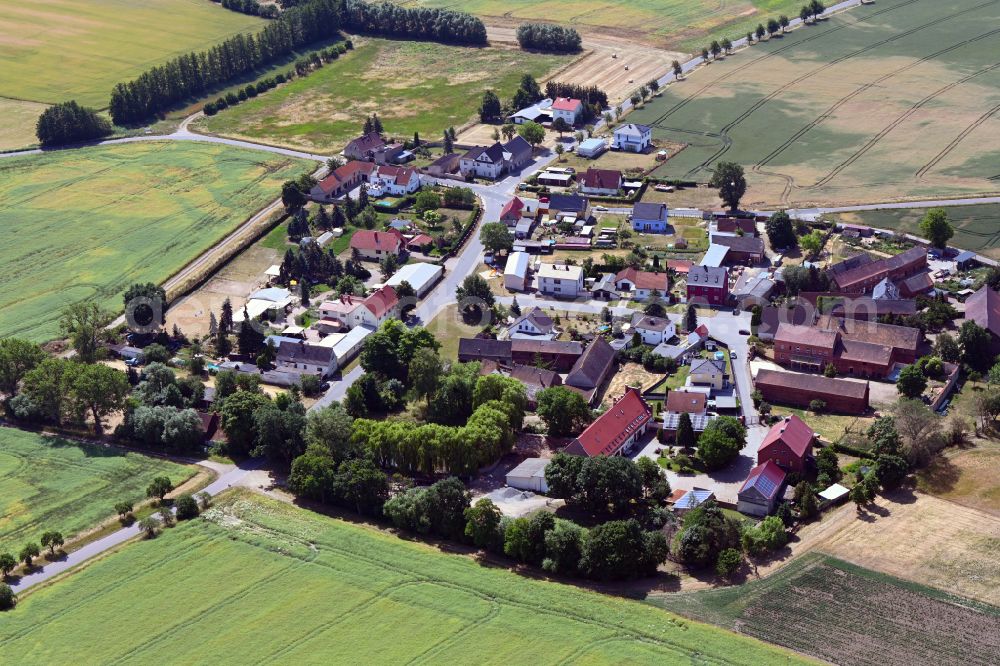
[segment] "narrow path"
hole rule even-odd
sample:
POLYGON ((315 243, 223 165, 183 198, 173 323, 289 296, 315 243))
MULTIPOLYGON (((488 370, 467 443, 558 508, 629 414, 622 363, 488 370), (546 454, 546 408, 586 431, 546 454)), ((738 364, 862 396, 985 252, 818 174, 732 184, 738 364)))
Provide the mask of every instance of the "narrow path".
MULTIPOLYGON (((23 576, 11 585, 15 593, 19 593, 46 581, 140 535, 141 531, 136 520, 132 525, 123 528, 105 537, 90 543, 68 554, 65 559, 44 564, 29 574, 23 576)), ((201 461, 200 465, 218 471, 223 471, 217 479, 203 490, 213 497, 233 486, 238 485, 241 480, 255 468, 251 467, 223 466, 210 461, 201 461)))

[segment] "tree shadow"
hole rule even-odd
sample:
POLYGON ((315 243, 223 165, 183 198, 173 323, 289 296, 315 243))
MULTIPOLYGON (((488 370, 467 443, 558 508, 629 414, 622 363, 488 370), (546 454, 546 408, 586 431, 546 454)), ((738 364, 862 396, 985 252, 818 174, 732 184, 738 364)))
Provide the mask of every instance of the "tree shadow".
POLYGON ((67 560, 68 555, 64 550, 60 549, 53 553, 47 553, 43 556, 47 562, 58 562, 67 560))
POLYGON ((921 482, 924 488, 930 493, 941 494, 951 491, 959 481, 960 471, 947 456, 939 455, 929 464, 925 467, 921 474, 921 482))

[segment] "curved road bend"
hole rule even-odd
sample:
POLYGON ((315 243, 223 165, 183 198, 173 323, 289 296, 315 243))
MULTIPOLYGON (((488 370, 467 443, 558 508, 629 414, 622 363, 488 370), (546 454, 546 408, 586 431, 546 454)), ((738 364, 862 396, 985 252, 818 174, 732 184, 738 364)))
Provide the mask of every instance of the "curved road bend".
MULTIPOLYGON (((19 593, 48 580, 140 535, 140 531, 137 520, 131 525, 84 546, 68 554, 65 559, 48 563, 41 567, 37 567, 34 572, 23 576, 10 586, 15 592, 19 593)), ((238 485, 245 475, 251 471, 252 467, 244 468, 229 466, 224 466, 225 471, 203 490, 213 497, 234 485, 238 485)), ((198 464, 218 470, 220 466, 209 461, 204 461, 198 464)))

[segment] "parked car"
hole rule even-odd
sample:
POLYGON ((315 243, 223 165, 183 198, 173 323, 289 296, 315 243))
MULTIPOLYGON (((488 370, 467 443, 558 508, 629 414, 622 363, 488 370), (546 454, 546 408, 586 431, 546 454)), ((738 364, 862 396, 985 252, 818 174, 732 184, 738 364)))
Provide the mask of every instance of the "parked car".
POLYGON ((732 359, 736 359, 737 357, 737 355, 735 351, 731 351, 730 354, 730 358, 732 359))
POLYGON ((751 335, 750 331, 743 329, 741 329, 737 332, 741 335, 743 335, 747 336, 751 335))
POLYGON ((604 212, 608 211, 608 207, 599 205, 594 207, 594 210, 600 212, 604 212))

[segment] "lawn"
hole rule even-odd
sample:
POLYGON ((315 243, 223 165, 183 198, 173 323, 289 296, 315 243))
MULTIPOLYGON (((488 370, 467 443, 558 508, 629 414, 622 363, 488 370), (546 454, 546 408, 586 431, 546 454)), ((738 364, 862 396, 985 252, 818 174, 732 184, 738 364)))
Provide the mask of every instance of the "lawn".
MULTIPOLYGON (((948 244, 964 249, 970 250, 996 258, 1000 258, 1000 237, 997 232, 1000 227, 1000 204, 985 204, 981 205, 949 207, 946 211, 956 233, 948 244)), ((918 225, 928 209, 885 209, 876 211, 864 211, 838 214, 830 217, 839 223, 849 223, 866 225, 914 234, 919 234, 918 225)))
POLYGON ((482 331, 483 326, 472 326, 463 322, 457 311, 457 305, 452 304, 447 306, 432 320, 427 324, 426 328, 433 333, 435 337, 441 344, 439 354, 441 358, 450 361, 457 359, 459 339, 464 338, 472 338, 482 331))
POLYGON ((137 502, 145 498, 145 489, 153 477, 167 475, 176 485, 193 476, 195 468, 111 447, 88 445, 0 426, 0 552, 16 553, 25 542, 36 541, 45 530, 59 530, 66 538, 83 531, 114 515, 113 504, 125 500, 137 502))
POLYGON ((995 3, 973 5, 963 0, 895 0, 865 5, 745 49, 700 69, 627 117, 629 121, 653 126, 655 138, 689 145, 654 171, 655 176, 707 181, 716 162, 726 160, 743 164, 750 186, 744 205, 774 205, 845 204, 1000 192, 997 164, 1000 144, 995 115, 1000 99, 1000 70, 992 47, 1000 9, 995 3))
POLYGON ((703 46, 705 37, 720 38, 727 35, 735 39, 760 22, 783 13, 790 17, 797 16, 801 2, 794 0, 732 0, 722 3, 705 0, 639 0, 633 3, 622 0, 540 0, 509 0, 501 4, 491 0, 409 0, 400 4, 439 7, 467 11, 484 17, 489 25, 516 25, 530 20, 568 24, 582 31, 604 32, 625 39, 637 39, 660 46, 690 50, 703 46))
POLYGON ((474 117, 484 88, 494 88, 503 99, 513 94, 524 72, 541 79, 550 71, 569 61, 568 56, 534 54, 510 48, 481 48, 450 46, 427 42, 357 38, 355 50, 309 75, 198 122, 198 127, 205 131, 306 150, 340 150, 350 139, 358 135, 366 117, 376 112, 390 135, 408 138, 418 131, 424 139, 439 140, 445 127, 458 127, 474 117))
POLYGON ((918 663, 951 664, 991 664, 1000 658, 1000 609, 964 600, 927 587, 854 566, 834 558, 808 554, 769 576, 735 587, 654 598, 655 604, 703 621, 711 622, 845 666, 876 663, 905 666, 918 663))
POLYGON ((0 626, 0 640, 5 658, 13 663, 72 661, 85 648, 88 661, 105 664, 118 660, 165 663, 400 663, 421 658, 436 663, 512 663, 530 651, 532 663, 686 662, 747 664, 806 663, 793 653, 640 604, 482 566, 470 557, 448 554, 371 529, 314 514, 242 491, 219 501, 203 518, 177 526, 155 539, 132 544, 116 554, 97 561, 70 578, 26 596, 0 626), (146 627, 144 631, 106 631, 107 627, 146 627))
POLYGON ((836 443, 844 434, 849 428, 852 432, 864 432, 873 421, 875 417, 859 417, 850 415, 830 414, 817 414, 808 410, 782 405, 772 405, 772 414, 780 416, 795 414, 802 419, 827 442, 836 443))
POLYGON ((144 142, 57 152, 0 160, 0 225, 6 240, 0 250, 0 336, 15 335, 41 341, 57 336, 59 311, 70 302, 92 300, 116 312, 122 309, 121 294, 132 282, 163 281, 279 194, 281 182, 309 169, 309 163, 291 158, 214 144, 187 142, 144 142))

